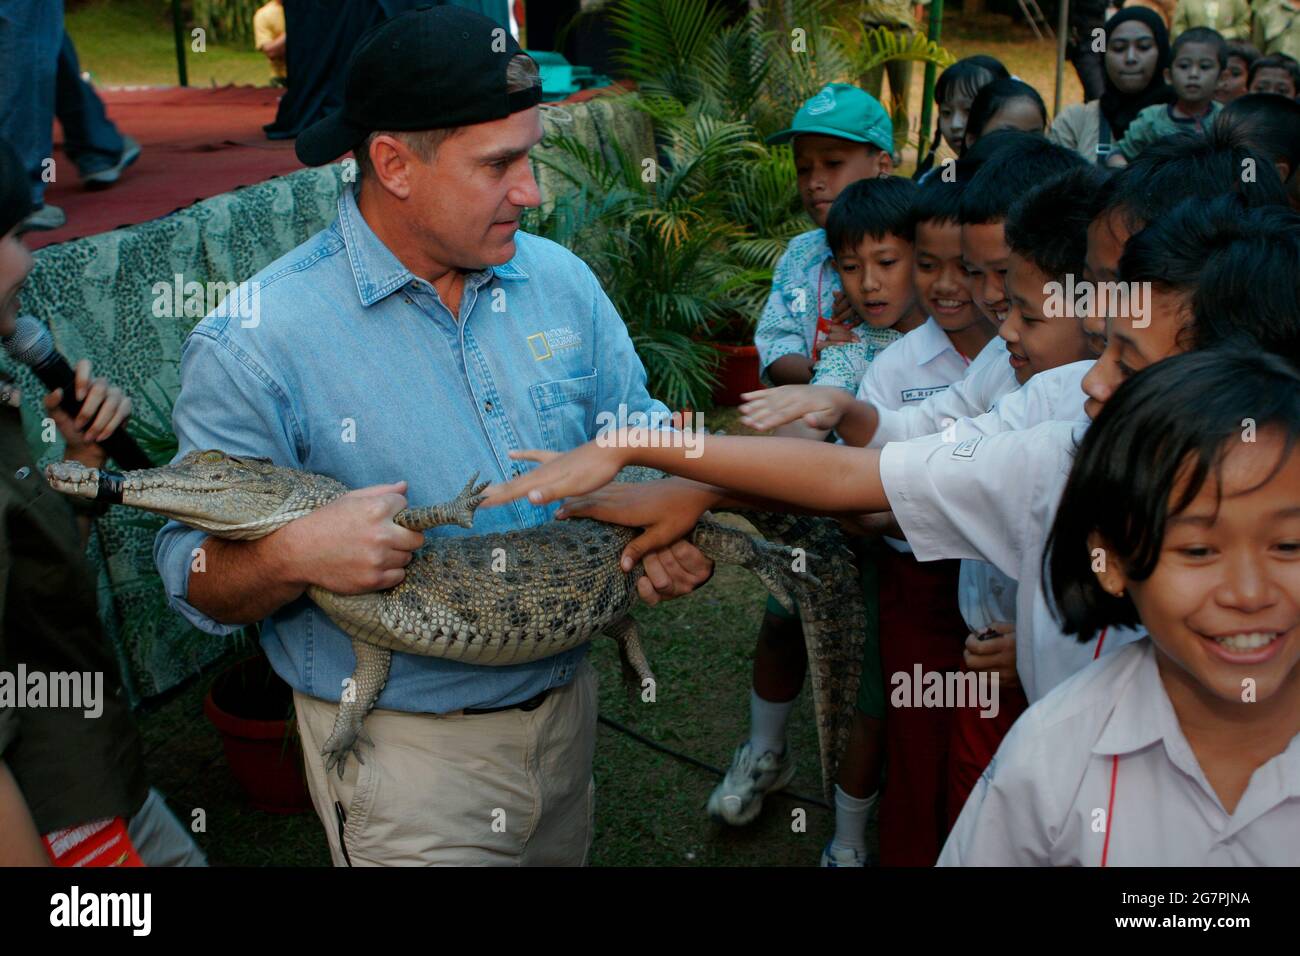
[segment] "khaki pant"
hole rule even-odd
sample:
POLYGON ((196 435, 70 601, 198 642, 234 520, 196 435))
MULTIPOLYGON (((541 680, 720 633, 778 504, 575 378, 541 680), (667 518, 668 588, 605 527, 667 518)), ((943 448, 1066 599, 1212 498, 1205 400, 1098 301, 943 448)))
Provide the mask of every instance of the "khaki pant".
POLYGON ((335 866, 428 865, 584 865, 591 841, 594 792, 591 774, 597 715, 596 674, 585 660, 570 684, 552 691, 541 706, 529 713, 517 709, 482 715, 430 715, 375 709, 365 720, 365 730, 375 745, 359 744, 365 764, 350 756, 341 781, 336 770, 326 774, 320 752, 333 727, 338 705, 294 692, 294 700, 312 798, 327 835, 335 866))

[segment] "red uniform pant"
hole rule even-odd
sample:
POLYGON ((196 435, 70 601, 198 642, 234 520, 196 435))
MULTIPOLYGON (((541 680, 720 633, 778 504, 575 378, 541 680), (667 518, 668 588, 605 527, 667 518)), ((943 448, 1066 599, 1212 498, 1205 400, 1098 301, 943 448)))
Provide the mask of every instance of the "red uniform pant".
POLYGON ((886 715, 885 782, 879 810, 880 865, 889 866, 933 866, 948 832, 948 765, 954 710, 945 706, 915 706, 911 689, 919 663, 922 673, 958 671, 963 667, 963 644, 968 631, 957 607, 959 561, 918 562, 913 556, 882 547, 879 580, 880 653, 887 708, 886 715))

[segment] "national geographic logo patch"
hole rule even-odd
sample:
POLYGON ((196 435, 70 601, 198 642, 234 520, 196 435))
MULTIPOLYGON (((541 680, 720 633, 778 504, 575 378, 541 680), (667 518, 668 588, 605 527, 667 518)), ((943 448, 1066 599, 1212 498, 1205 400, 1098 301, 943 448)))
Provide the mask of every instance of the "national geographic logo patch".
POLYGON ((581 335, 568 327, 557 327, 535 333, 526 338, 535 360, 539 361, 550 358, 553 354, 557 352, 580 347, 582 343, 581 335))

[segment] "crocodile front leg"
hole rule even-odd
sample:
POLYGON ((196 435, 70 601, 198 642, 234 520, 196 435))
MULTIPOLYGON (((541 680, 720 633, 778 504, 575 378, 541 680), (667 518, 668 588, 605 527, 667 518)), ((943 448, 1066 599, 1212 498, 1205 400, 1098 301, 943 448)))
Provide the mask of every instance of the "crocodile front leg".
POLYGON ((322 749, 326 772, 337 767, 338 777, 342 779, 348 755, 354 753, 361 764, 365 762, 356 746, 358 738, 373 747, 373 743, 363 730, 363 720, 373 707, 388 678, 392 651, 354 640, 353 645, 356 663, 350 686, 345 689, 333 730, 322 749))
POLYGON ((422 531, 443 525, 454 524, 467 528, 472 527, 474 513, 484 497, 481 493, 488 485, 489 481, 476 484, 478 476, 477 471, 456 497, 444 504, 427 507, 401 510, 394 516, 393 521, 404 528, 415 531, 422 531))

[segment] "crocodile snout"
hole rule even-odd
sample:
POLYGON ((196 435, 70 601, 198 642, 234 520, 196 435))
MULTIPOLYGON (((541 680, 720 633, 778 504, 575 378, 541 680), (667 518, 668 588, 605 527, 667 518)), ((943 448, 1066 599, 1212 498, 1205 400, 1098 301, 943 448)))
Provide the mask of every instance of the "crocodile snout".
POLYGON ((99 487, 99 469, 89 468, 77 462, 71 461, 61 461, 49 464, 45 469, 46 481, 57 491, 71 495, 90 498, 96 497, 99 487))

